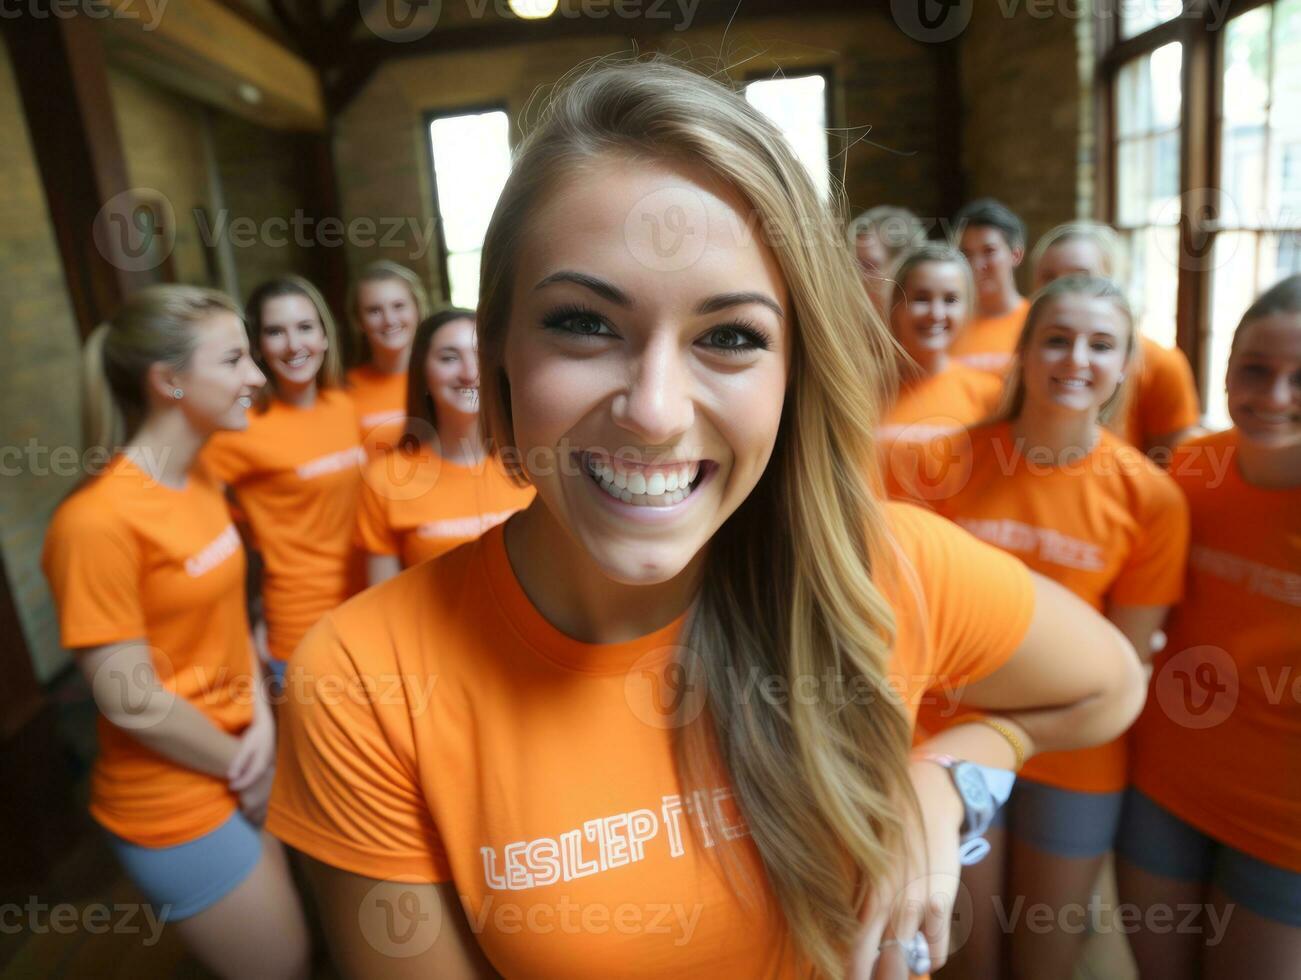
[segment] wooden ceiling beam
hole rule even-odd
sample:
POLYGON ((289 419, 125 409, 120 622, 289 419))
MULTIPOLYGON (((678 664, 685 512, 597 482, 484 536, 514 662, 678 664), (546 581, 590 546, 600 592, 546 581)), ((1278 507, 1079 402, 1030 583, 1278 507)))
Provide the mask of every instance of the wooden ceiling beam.
POLYGON ((170 4, 149 30, 125 15, 139 5, 133 0, 105 0, 109 8, 123 13, 103 20, 111 60, 189 96, 267 127, 320 132, 326 129, 327 117, 319 76, 314 66, 217 0, 193 0, 170 4))

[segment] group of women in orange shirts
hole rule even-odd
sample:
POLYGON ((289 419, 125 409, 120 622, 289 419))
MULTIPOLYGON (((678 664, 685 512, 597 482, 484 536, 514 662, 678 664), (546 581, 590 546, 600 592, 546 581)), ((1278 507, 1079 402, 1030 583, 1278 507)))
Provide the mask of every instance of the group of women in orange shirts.
MULTIPOLYGON (((881 289, 904 364, 904 382, 878 433, 882 478, 891 495, 920 502, 1068 588, 1122 629, 1155 677, 1140 724, 1124 736, 1087 750, 1044 754, 1026 763, 991 842, 991 859, 963 873, 975 910, 972 935, 942 976, 1072 976, 1088 931, 1083 925, 1105 855, 1116 850, 1121 903, 1170 911, 1183 928, 1136 928, 1130 942, 1142 976, 1194 977, 1238 970, 1284 976, 1301 960, 1301 864, 1294 853, 1300 821, 1298 707, 1278 682, 1299 664, 1301 560, 1301 429, 1301 276, 1284 279, 1247 311, 1236 334, 1226 383, 1233 430, 1198 436, 1198 400, 1186 358, 1136 334, 1133 313, 1115 281, 1120 248, 1110 227, 1077 220, 1045 233, 1031 256, 1035 300, 1005 303, 994 315, 1023 317, 1010 348, 1003 328, 983 332, 971 266, 1000 262, 1006 284, 1025 246, 1019 222, 997 202, 980 201, 958 216, 960 246, 909 243, 881 273, 891 288, 881 289), (993 355, 1007 355, 999 372, 981 372, 955 356, 976 320, 977 341, 964 345, 993 364, 993 355), (1052 928, 1036 928, 1013 907, 1053 910, 1052 928), (1217 693, 1235 702, 1217 716, 1210 706, 1217 693), (1080 928, 1063 927, 1063 909, 1079 916, 1080 928)), ((919 724, 943 727, 946 713, 930 709, 919 724)))
POLYGON ((273 705, 292 652, 316 621, 361 589, 456 546, 528 503, 532 492, 512 484, 484 452, 477 425, 478 376, 473 311, 454 309, 428 316, 423 288, 409 269, 382 260, 366 268, 349 295, 349 316, 369 351, 368 361, 344 375, 339 330, 319 290, 297 275, 273 279, 254 288, 242 314, 219 292, 188 287, 156 287, 139 292, 86 346, 89 432, 115 447, 128 427, 134 436, 103 475, 82 487, 60 508, 47 536, 45 566, 59 603, 66 645, 76 650, 97 696, 120 689, 120 703, 104 711, 91 807, 135 881, 208 964, 222 974, 279 972, 280 961, 228 942, 233 924, 264 932, 293 972, 306 955, 301 917, 278 843, 259 833, 275 762, 273 705), (246 610, 243 540, 259 559, 246 610), (278 683, 263 686, 262 669, 278 683))
POLYGON ((1053 230, 1035 254, 1036 297, 1017 294, 1012 272, 1026 251, 1020 222, 993 201, 964 208, 952 247, 909 235, 881 281, 866 283, 801 164, 774 126, 722 83, 659 58, 597 67, 571 81, 520 149, 485 238, 480 308, 429 314, 420 282, 400 265, 374 263, 352 284, 347 315, 369 350, 365 366, 342 373, 338 330, 317 289, 293 276, 260 285, 242 312, 213 290, 174 286, 141 290, 86 345, 88 433, 118 454, 57 509, 44 554, 67 648, 75 651, 102 713, 91 809, 128 873, 203 962, 220 976, 305 976, 309 935, 283 846, 294 848, 333 955, 346 975, 809 976, 1003 975, 1070 976, 1080 933, 990 911, 1008 895, 1056 911, 1087 902, 1105 855, 1116 849, 1123 895, 1142 906, 1231 907, 1223 934, 1145 927, 1129 938, 1145 975, 1284 975, 1301 957, 1299 715, 1286 672, 1295 663, 1301 497, 1301 278, 1281 282, 1243 316, 1228 368, 1231 432, 1192 440, 1197 399, 1136 333, 1106 229, 1081 223, 1053 230), (692 255, 668 262, 659 231, 686 215, 692 255), (252 620, 246 615, 244 540, 262 558, 252 620), (961 887, 975 900, 971 936, 949 935, 961 887), (1212 727, 1203 714, 1231 672, 1235 699, 1212 727), (258 653, 284 686, 278 709, 258 678, 258 653), (1166 471, 1144 454, 1179 443, 1166 471), (757 219, 773 236, 735 235, 757 219))

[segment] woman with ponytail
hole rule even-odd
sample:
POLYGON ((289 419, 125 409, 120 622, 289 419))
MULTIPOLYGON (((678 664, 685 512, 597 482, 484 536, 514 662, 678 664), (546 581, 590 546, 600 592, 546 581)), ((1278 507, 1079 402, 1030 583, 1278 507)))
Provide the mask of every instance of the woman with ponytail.
POLYGON ((357 544, 365 555, 368 584, 375 585, 406 567, 437 556, 475 538, 530 502, 534 491, 517 486, 503 470, 500 460, 488 450, 479 423, 479 375, 474 312, 452 307, 427 318, 416 331, 409 371, 405 429, 398 448, 375 459, 367 470, 357 515, 357 544))
POLYGON ((340 604, 361 585, 359 568, 351 542, 365 460, 354 405, 341 388, 342 374, 335 322, 320 292, 308 281, 292 275, 266 281, 254 290, 246 306, 246 322, 253 358, 268 379, 245 430, 215 435, 204 448, 203 461, 210 472, 228 486, 247 519, 253 542, 262 559, 262 577, 255 605, 265 618, 269 669, 282 680, 288 660, 300 639, 321 615, 340 604))
POLYGON ((99 707, 99 752, 92 778, 91 809, 133 881, 207 969, 222 977, 305 977, 308 935, 281 844, 260 829, 274 771, 275 727, 261 684, 244 605, 244 553, 218 484, 196 460, 203 445, 216 432, 245 428, 249 406, 265 379, 251 360, 243 324, 233 303, 221 293, 192 287, 155 286, 132 295, 112 322, 99 326, 85 346, 85 402, 88 442, 114 453, 106 471, 76 490, 57 510, 46 538, 43 565, 57 603, 63 645, 73 651, 99 707))
POLYGON ((269 826, 305 857, 335 955, 348 976, 479 976, 904 976, 944 961, 960 859, 971 860, 1020 755, 1105 741, 1126 728, 1142 702, 1141 668, 1123 637, 1084 604, 938 517, 876 499, 859 462, 872 454, 877 401, 894 363, 888 332, 861 287, 847 243, 778 129, 725 85, 659 59, 598 67, 570 83, 520 149, 486 234, 478 315, 481 402, 486 434, 517 478, 538 491, 530 506, 472 543, 397 575, 322 619, 297 652, 306 673, 373 696, 332 698, 320 684, 287 705, 269 826), (955 727, 912 751, 916 702, 944 687, 1001 717, 955 727), (377 909, 400 910, 406 929, 387 928, 377 909))

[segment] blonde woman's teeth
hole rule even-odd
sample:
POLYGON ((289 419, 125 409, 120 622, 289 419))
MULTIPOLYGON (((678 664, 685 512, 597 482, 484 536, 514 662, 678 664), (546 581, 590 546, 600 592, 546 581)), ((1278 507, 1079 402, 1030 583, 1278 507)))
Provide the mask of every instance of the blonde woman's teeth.
POLYGON ((237 401, 239 405, 246 409, 252 407, 252 400, 251 396, 240 396, 237 401))
POLYGON ((638 468, 626 468, 613 460, 588 457, 586 465, 590 476, 607 494, 626 503, 647 506, 670 506, 680 502, 690 495, 699 472, 699 461, 672 467, 657 467, 648 473, 638 468))

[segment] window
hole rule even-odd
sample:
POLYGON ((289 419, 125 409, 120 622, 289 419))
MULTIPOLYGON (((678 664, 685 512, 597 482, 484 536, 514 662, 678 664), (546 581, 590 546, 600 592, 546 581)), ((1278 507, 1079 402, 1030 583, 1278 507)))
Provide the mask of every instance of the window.
POLYGON ((1178 274, 1180 199, 1180 132, 1182 48, 1176 41, 1126 63, 1119 71, 1115 88, 1117 213, 1116 226, 1127 246, 1129 291, 1142 332, 1163 345, 1175 346, 1178 274))
POLYGON ((1208 378, 1207 420, 1218 427, 1229 425, 1222 385, 1214 381, 1224 377, 1232 334, 1243 312, 1261 291, 1290 274, 1301 271, 1301 112, 1301 0, 1285 0, 1276 4, 1260 6, 1229 21, 1225 31, 1219 126, 1220 193, 1219 216, 1212 252, 1211 310, 1207 364, 1208 378))
POLYGON ((745 99, 771 119, 785 135, 799 158, 808 170, 821 199, 826 202, 830 192, 829 157, 827 134, 828 117, 827 104, 829 88, 826 74, 818 73, 803 76, 754 81, 745 86, 745 99))
POLYGON ((506 112, 501 109, 439 116, 430 119, 429 126, 432 165, 444 260, 444 289, 453 305, 474 309, 478 304, 480 256, 487 225, 510 170, 509 124, 506 112))
POLYGON ((1256 295, 1285 276, 1301 270, 1301 58, 1301 0, 1245 0, 1228 6, 1160 0, 1102 0, 1102 10, 1120 14, 1097 18, 1101 53, 1097 77, 1103 82, 1110 160, 1099 172, 1106 219, 1115 224, 1129 245, 1129 290, 1143 333, 1164 344, 1176 341, 1188 356, 1197 378, 1207 426, 1229 426, 1223 391, 1229 345, 1238 320, 1256 295))
POLYGON ((1120 5, 1121 19, 1121 37, 1126 40, 1181 15, 1183 6, 1183 0, 1127 0, 1120 5))

